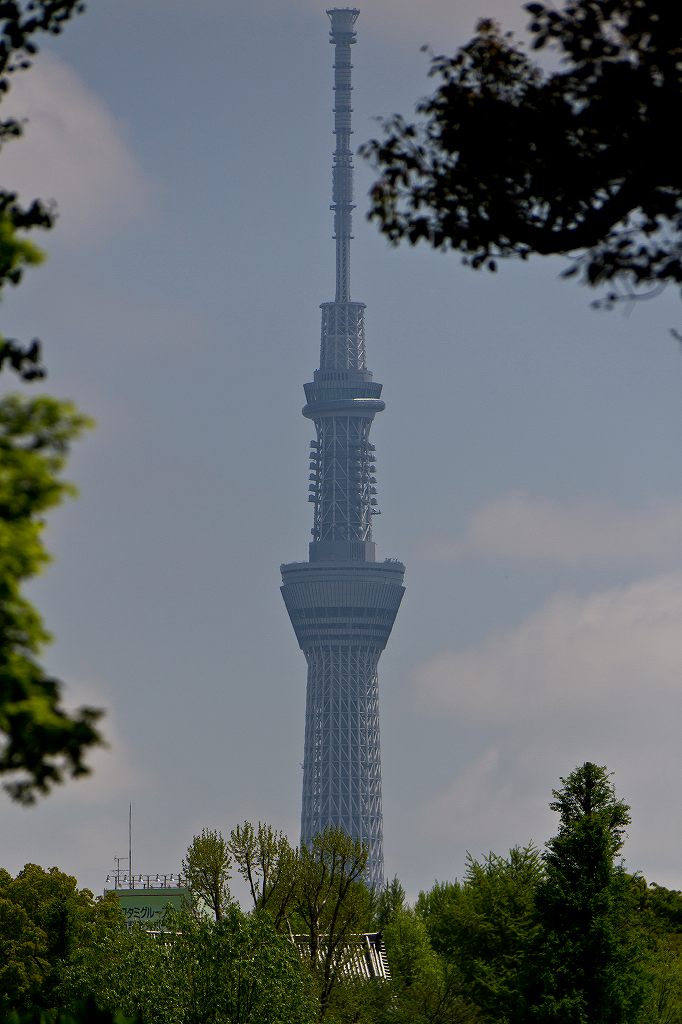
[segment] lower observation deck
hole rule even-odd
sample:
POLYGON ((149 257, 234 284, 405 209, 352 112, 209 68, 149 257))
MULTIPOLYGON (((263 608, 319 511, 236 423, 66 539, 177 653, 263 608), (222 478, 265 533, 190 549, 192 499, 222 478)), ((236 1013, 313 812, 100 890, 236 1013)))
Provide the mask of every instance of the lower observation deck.
POLYGON ((305 651, 311 647, 333 643, 373 646, 383 650, 387 642, 404 593, 403 580, 405 566, 397 561, 388 560, 381 562, 355 561, 324 561, 285 564, 281 566, 283 582, 282 594, 300 646, 305 651))

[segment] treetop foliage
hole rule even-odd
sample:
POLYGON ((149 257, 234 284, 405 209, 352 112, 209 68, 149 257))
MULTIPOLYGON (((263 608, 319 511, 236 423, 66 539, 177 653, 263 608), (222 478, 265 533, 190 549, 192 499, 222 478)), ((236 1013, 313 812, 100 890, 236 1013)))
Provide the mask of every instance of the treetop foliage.
POLYGON ((559 839, 578 826, 587 822, 596 822, 609 836, 611 858, 615 857, 622 847, 625 835, 624 830, 631 820, 629 808, 626 803, 616 797, 614 785, 606 767, 586 762, 565 779, 561 779, 564 788, 552 791, 554 799, 549 806, 560 815, 559 839))
POLYGON ((418 121, 412 123, 397 115, 383 122, 384 135, 362 148, 381 174, 372 190, 371 216, 392 242, 424 240, 435 248, 460 250, 465 264, 495 270, 497 258, 527 258, 531 253, 572 255, 566 274, 590 285, 611 285, 607 302, 669 283, 682 286, 682 141, 675 127, 682 119, 682 6, 665 0, 564 0, 563 4, 526 3, 532 49, 549 51, 548 70, 533 60, 518 41, 489 18, 480 20, 474 38, 453 56, 432 55, 430 74, 439 81, 433 94, 417 104, 418 121))
POLYGON ((315 980, 315 991, 323 1016, 343 972, 350 936, 371 928, 374 910, 374 897, 362 882, 368 852, 339 829, 328 828, 315 838, 310 847, 293 848, 285 835, 265 824, 245 822, 231 830, 229 840, 225 840, 219 831, 207 829, 193 839, 182 865, 192 888, 195 921, 203 921, 206 907, 217 924, 232 913, 236 905, 229 889, 230 872, 233 866, 248 885, 254 914, 263 916, 275 930, 290 937, 304 935, 305 961, 315 980))
POLYGON ((461 881, 437 883, 410 907, 398 878, 375 895, 361 882, 366 852, 340 830, 326 829, 309 848, 294 849, 285 836, 263 823, 238 825, 226 841, 217 830, 203 829, 189 847, 196 861, 215 865, 221 885, 227 886, 228 865, 251 881, 251 911, 243 911, 224 887, 220 917, 193 907, 167 911, 160 929, 126 928, 115 892, 98 901, 64 872, 27 865, 15 878, 0 868, 0 1024, 125 1024, 124 1018, 147 1024, 553 1024, 677 1024, 682 1018, 682 895, 627 874, 614 858, 621 847, 603 837, 619 832, 630 812, 615 794, 608 770, 588 762, 563 779, 551 805, 560 813, 560 829, 542 854, 532 845, 512 848, 506 856, 468 857, 461 881), (359 936, 382 928, 392 979, 383 981, 358 977, 359 936), (293 891, 282 913, 282 892, 293 891))
POLYGON ((71 715, 61 706, 60 683, 46 674, 38 659, 49 636, 36 609, 23 596, 22 585, 37 574, 50 559, 43 543, 44 513, 76 491, 60 477, 71 444, 92 422, 70 403, 43 396, 30 399, 12 395, 0 399, 0 774, 9 777, 4 787, 18 802, 30 803, 69 776, 75 777, 88 773, 84 758, 90 748, 101 741, 95 726, 101 713, 88 706, 71 715))
POLYGON ((560 814, 559 833, 547 842, 544 856, 545 876, 539 886, 535 900, 538 931, 534 960, 536 969, 528 984, 534 1019, 545 1022, 560 1020, 577 1024, 607 1024, 636 1021, 645 995, 645 977, 642 968, 642 938, 636 922, 639 901, 636 885, 616 859, 622 847, 625 827, 630 821, 629 807, 617 796, 607 768, 587 761, 562 780, 562 789, 553 791, 552 809, 560 814))
POLYGON ((98 930, 106 933, 109 929, 122 927, 121 914, 117 901, 109 897, 96 901, 89 890, 77 888, 76 879, 54 867, 47 870, 34 864, 27 864, 15 877, 0 869, 0 1011, 53 1007, 65 966, 77 949, 86 944, 98 930))
POLYGON ((295 893, 297 881, 297 853, 291 846, 286 836, 266 824, 259 822, 255 829, 249 821, 237 827, 230 832, 229 850, 239 873, 248 885, 254 909, 269 912, 276 927, 280 927, 285 919, 295 893))
POLYGON ((231 863, 230 851, 220 832, 204 828, 200 834, 195 836, 182 863, 182 868, 192 892, 194 907, 200 912, 204 906, 209 908, 216 921, 220 921, 231 902, 229 886, 231 863))
POLYGON ((457 967, 467 992, 483 1013, 485 1020, 519 1020, 524 994, 519 980, 537 931, 535 912, 535 898, 538 886, 544 874, 539 851, 531 844, 525 848, 514 847, 506 857, 491 853, 480 860, 468 854, 464 875, 460 883, 439 883, 428 893, 421 893, 417 902, 417 911, 425 923, 434 950, 457 967))

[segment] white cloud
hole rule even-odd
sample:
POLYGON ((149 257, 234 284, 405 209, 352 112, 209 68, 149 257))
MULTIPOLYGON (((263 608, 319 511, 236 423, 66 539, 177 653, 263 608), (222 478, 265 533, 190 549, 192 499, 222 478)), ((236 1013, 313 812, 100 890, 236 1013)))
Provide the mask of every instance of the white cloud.
POLYGON ((135 756, 123 733, 120 718, 116 711, 116 703, 108 689, 97 683, 80 681, 71 679, 62 686, 62 704, 72 714, 78 707, 87 706, 101 709, 105 712, 98 724, 98 729, 104 740, 104 745, 92 748, 85 758, 91 774, 56 787, 48 799, 53 803, 62 807, 98 805, 135 793, 145 793, 152 790, 157 781, 147 770, 143 771, 139 758, 135 756))
POLYGON ((7 143, 2 152, 2 186, 17 190, 25 203, 35 197, 57 200, 59 213, 59 237, 71 242, 91 239, 118 229, 138 216, 149 202, 152 193, 151 184, 137 163, 118 124, 99 99, 91 93, 73 71, 50 54, 41 53, 30 71, 14 75, 11 91, 3 107, 3 114, 27 121, 24 137, 7 143))
POLYGON ((494 499, 477 509, 472 516, 462 539, 432 538, 425 545, 427 556, 439 559, 457 560, 468 555, 481 555, 485 557, 541 560, 569 566, 586 562, 601 564, 648 561, 656 563, 679 564, 682 557, 682 498, 660 500, 645 508, 625 509, 614 503, 589 499, 560 502, 549 498, 518 492, 494 499))
POLYGON ((625 698, 646 709, 653 689, 657 696, 671 698, 679 692, 679 672, 682 661, 682 574, 673 574, 642 581, 622 589, 609 590, 587 596, 556 596, 519 626, 495 636, 476 649, 443 654, 421 668, 417 682, 421 696, 460 714, 482 716, 487 720, 526 721, 530 707, 535 715, 547 711, 583 717, 599 709, 609 710, 613 699, 625 698))
POLYGON ((481 741, 470 762, 423 807, 420 824, 426 840, 465 839, 472 852, 503 851, 510 845, 532 838, 541 843, 553 830, 554 823, 546 808, 553 789, 576 765, 591 759, 615 771, 617 791, 632 805, 631 839, 625 851, 629 865, 662 884, 682 885, 676 852, 682 840, 682 817, 679 813, 680 723, 680 668, 682 661, 682 574, 669 574, 593 595, 556 597, 516 628, 490 638, 477 648, 444 653, 421 667, 414 680, 415 701, 424 714, 452 715, 453 733, 481 741))

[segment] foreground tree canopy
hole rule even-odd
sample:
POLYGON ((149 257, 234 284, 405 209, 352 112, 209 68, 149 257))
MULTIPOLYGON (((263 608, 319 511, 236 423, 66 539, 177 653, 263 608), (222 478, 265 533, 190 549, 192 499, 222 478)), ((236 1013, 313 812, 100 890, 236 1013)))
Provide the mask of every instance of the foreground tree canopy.
MULTIPOLYGON (((38 49, 37 40, 43 34, 59 35, 70 18, 84 10, 83 0, 0 0, 0 99, 9 93, 13 74, 28 69, 38 49)), ((15 192, 0 188, 0 298, 6 285, 18 285, 26 267, 41 262, 43 257, 41 251, 24 237, 24 232, 35 228, 48 229, 54 225, 55 213, 52 205, 35 198, 24 204, 15 192)), ((0 370, 9 367, 26 380, 44 376, 40 342, 36 339, 27 344, 0 335, 0 370)), ((24 134, 22 122, 10 117, 0 120, 0 147, 24 134)))
POLYGON ((99 713, 90 707, 70 715, 62 706, 59 682, 48 675, 38 659, 49 636, 36 609, 28 602, 22 591, 24 583, 34 577, 49 559, 42 541, 45 513, 75 490, 60 478, 70 444, 90 422, 70 404, 46 397, 31 399, 9 395, 0 401, 0 774, 8 778, 5 787, 13 798, 28 804, 68 776, 85 774, 84 754, 99 739, 95 726, 99 713))
POLYGON ((76 879, 55 868, 46 870, 34 864, 27 864, 15 878, 0 868, 0 1011, 27 1009, 48 1009, 61 1005, 60 991, 67 967, 77 952, 89 947, 97 935, 110 933, 111 929, 120 927, 121 914, 116 898, 109 897, 96 901, 90 891, 77 889, 76 879))
POLYGON ((560 1021, 590 1024, 610 1024, 615 1021, 637 1021, 647 982, 642 967, 642 941, 636 923, 639 913, 637 888, 619 860, 626 826, 630 823, 629 807, 617 797, 607 768, 587 762, 562 781, 562 789, 553 791, 554 800, 549 806, 560 814, 559 833, 547 843, 544 859, 545 876, 538 886, 535 901, 538 925, 534 967, 528 986, 531 1019, 546 1022, 560 1021))
POLYGON ((391 241, 427 242, 436 248, 460 250, 467 265, 495 270, 497 258, 526 258, 531 254, 570 254, 576 258, 565 272, 590 285, 610 284, 609 300, 642 293, 642 288, 682 283, 682 142, 677 127, 682 119, 682 5, 670 0, 564 0, 563 4, 529 3, 532 48, 548 51, 548 71, 532 60, 516 40, 490 20, 479 21, 475 37, 452 57, 433 56, 430 74, 439 81, 435 92, 416 107, 421 119, 411 124, 398 115, 383 123, 384 136, 363 148, 381 174, 373 188, 371 215, 391 241))
POLYGON ((127 929, 115 893, 97 901, 61 871, 28 865, 15 878, 0 869, 0 1024, 273 1024, 609 1024, 677 1024, 682 1018, 682 893, 664 889, 626 872, 619 858, 630 814, 604 767, 588 762, 563 779, 550 806, 559 813, 559 828, 542 853, 531 844, 502 856, 469 857, 461 880, 433 884, 411 907, 397 878, 378 894, 367 890, 360 877, 367 854, 339 830, 327 829, 309 848, 294 849, 284 835, 266 825, 241 824, 224 839, 219 830, 205 829, 191 842, 185 862, 195 885, 192 904, 178 913, 169 910, 159 930, 127 929), (378 929, 383 933, 392 979, 383 981, 358 977, 359 936, 378 929), (228 887, 232 870, 246 882, 252 905, 248 913, 238 907, 228 887))
MULTIPOLYGON (((100 712, 87 707, 71 715, 62 705, 61 684, 46 673, 38 659, 49 636, 36 609, 25 598, 21 587, 50 560, 41 539, 45 511, 59 504, 65 495, 74 491, 60 477, 70 445, 89 422, 72 404, 44 397, 31 400, 9 396, 0 401, 0 774, 8 778, 5 787, 13 798, 27 804, 67 777, 86 773, 84 755, 99 739, 95 724, 100 712)), ((14 74, 30 68, 40 36, 59 34, 70 19, 85 8, 81 0, 0 0, 0 99, 6 99, 14 74)), ((55 216, 53 208, 36 199, 23 203, 15 192, 0 188, 0 299, 6 287, 19 285, 25 268, 42 260, 42 253, 24 234, 31 229, 52 227, 55 216)), ((44 376, 40 345, 36 339, 26 344, 0 334, 0 371, 8 368, 27 381, 44 376)), ((22 135, 23 124, 11 117, 0 120, 0 147, 22 135)))

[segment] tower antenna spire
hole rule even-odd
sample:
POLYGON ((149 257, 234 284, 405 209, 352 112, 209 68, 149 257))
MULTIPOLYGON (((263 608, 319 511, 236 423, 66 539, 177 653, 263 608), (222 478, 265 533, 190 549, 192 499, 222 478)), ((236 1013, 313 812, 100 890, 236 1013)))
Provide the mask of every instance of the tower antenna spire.
POLYGON ((336 251, 336 300, 322 303, 320 365, 304 388, 307 402, 302 413, 314 423, 317 438, 310 443, 309 501, 315 506, 308 561, 282 565, 282 595, 308 666, 301 830, 301 842, 307 846, 328 826, 338 827, 369 850, 365 878, 377 890, 383 886, 383 834, 377 666, 402 600, 404 567, 398 560, 377 561, 371 523, 377 513, 375 449, 368 436, 375 415, 384 409, 381 386, 366 367, 364 303, 350 300, 350 248, 353 205, 351 135, 351 73, 350 48, 356 39, 355 24, 360 12, 353 7, 327 10, 331 25, 330 40, 334 47, 334 129, 336 136, 333 169, 333 204, 336 251))
POLYGON ((348 302, 350 298, 350 244, 352 237, 353 183, 353 163, 350 143, 352 110, 351 103, 351 46, 356 40, 355 24, 360 12, 354 8, 326 10, 331 23, 330 42, 335 46, 334 77, 334 131, 336 143, 333 159, 333 181, 331 209, 334 213, 334 235, 336 242, 336 302, 348 302))

